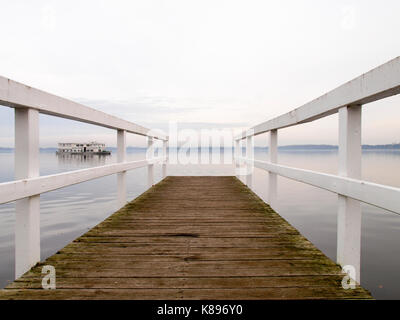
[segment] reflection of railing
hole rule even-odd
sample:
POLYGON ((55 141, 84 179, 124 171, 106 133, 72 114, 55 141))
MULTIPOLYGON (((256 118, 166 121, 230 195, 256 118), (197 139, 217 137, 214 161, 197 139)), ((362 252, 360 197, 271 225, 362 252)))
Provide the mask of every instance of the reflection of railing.
POLYGON ((162 175, 166 177, 166 150, 168 137, 162 134, 155 133, 148 129, 138 125, 102 112, 21 84, 2 77, 0 77, 0 105, 8 106, 15 109, 15 181, 0 184, 0 204, 17 200, 16 205, 15 260, 15 277, 17 278, 28 270, 40 260, 40 205, 39 200, 40 194, 49 191, 116 173, 118 174, 118 206, 122 207, 126 202, 126 171, 137 168, 147 166, 148 170, 148 187, 152 186, 154 182, 154 163, 163 162, 162 175), (92 124, 117 130, 117 163, 52 175, 44 176, 39 176, 39 113, 51 115, 92 124), (146 160, 126 162, 126 136, 127 132, 148 137, 148 148, 146 160), (163 156, 155 158, 153 144, 154 139, 163 140, 163 156))
POLYGON ((277 193, 277 175, 279 175, 325 189, 338 194, 337 262, 343 266, 354 266, 356 280, 360 281, 361 212, 360 201, 400 214, 400 189, 383 185, 367 182, 361 180, 361 115, 362 105, 400 93, 400 56, 390 61, 314 100, 288 113, 257 125, 248 130, 243 132, 235 138, 235 155, 237 172, 241 175, 245 175, 247 185, 251 187, 252 183, 253 167, 263 169, 269 172, 269 189, 268 194, 270 206, 276 207, 277 193), (326 174, 277 164, 277 130, 322 118, 335 113, 339 113, 339 175, 326 174), (253 151, 253 137, 270 131, 269 152, 269 161, 254 160, 253 151), (242 157, 240 143, 242 139, 246 139, 246 157, 242 157), (244 162, 246 167, 241 168, 244 162), (245 169, 243 173, 240 169, 245 169))

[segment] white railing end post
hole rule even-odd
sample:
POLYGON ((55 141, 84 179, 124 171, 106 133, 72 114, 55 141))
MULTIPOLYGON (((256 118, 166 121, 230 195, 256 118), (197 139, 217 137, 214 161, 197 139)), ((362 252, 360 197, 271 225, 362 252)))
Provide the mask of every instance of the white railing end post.
MULTIPOLYGON (((152 161, 154 157, 154 138, 150 136, 148 136, 148 145, 146 155, 146 157, 148 161, 152 161)), ((150 162, 147 167, 148 179, 148 188, 151 188, 154 184, 154 164, 150 162)))
MULTIPOLYGON (((127 200, 127 181, 126 183, 127 175, 127 171, 122 171, 117 174, 117 198, 118 208, 122 208, 126 204, 127 200)), ((122 163, 126 161, 126 130, 117 130, 117 162, 122 163)))
POLYGON ((163 158, 162 167, 162 178, 164 179, 167 175, 167 168, 168 156, 167 152, 168 140, 164 140, 163 143, 163 150, 162 154, 164 159, 163 158))
MULTIPOLYGON (((361 209, 360 202, 343 195, 338 194, 338 201, 337 239, 337 262, 342 266, 349 265, 354 267, 356 281, 360 283, 360 266, 361 244, 361 209)), ((342 176, 361 180, 361 105, 342 107, 339 111, 339 175, 342 176)))
POLYGON ((249 134, 246 138, 246 185, 251 189, 253 184, 253 180, 254 162, 254 141, 253 136, 249 134))
MULTIPOLYGON (((268 195, 268 201, 271 208, 276 209, 277 203, 277 174, 275 173, 269 172, 268 195)), ((275 129, 270 131, 269 144, 269 148, 268 152, 269 156, 269 162, 275 164, 277 163, 278 145, 278 136, 277 129, 275 129)))
MULTIPOLYGON (((16 201, 15 243, 15 278, 18 278, 40 261, 40 196, 36 195, 16 201)), ((38 110, 27 108, 15 108, 15 180, 27 178, 39 177, 39 114, 38 110)))
POLYGON ((240 151, 240 145, 239 140, 234 139, 234 150, 233 154, 235 167, 235 174, 237 178, 240 178, 239 173, 240 167, 239 169, 240 163, 239 157, 241 156, 240 151))

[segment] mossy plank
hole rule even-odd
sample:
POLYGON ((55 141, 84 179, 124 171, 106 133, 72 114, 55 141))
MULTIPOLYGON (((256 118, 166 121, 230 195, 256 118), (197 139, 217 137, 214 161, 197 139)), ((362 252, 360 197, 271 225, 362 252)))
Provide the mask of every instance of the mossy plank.
MULTIPOLYGON (((324 275, 311 277, 307 276, 289 277, 223 277, 183 278, 175 277, 171 278, 159 277, 147 278, 143 277, 121 278, 65 278, 59 277, 57 281, 57 289, 112 289, 116 287, 123 289, 139 289, 154 288, 175 289, 184 288, 206 289, 221 288, 228 289, 233 287, 242 288, 271 288, 294 287, 327 287, 340 285, 342 279, 341 275, 333 276, 324 275)), ((16 281, 7 288, 11 289, 17 289, 21 288, 32 289, 41 289, 41 277, 28 279, 23 279, 16 281)))

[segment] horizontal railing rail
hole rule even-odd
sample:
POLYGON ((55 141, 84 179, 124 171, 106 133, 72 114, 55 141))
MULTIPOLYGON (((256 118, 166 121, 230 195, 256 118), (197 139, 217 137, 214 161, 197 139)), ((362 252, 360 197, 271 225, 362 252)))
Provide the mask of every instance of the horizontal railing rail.
MULTIPOLYGON (((258 135, 273 130, 280 129, 312 121, 337 113, 340 108, 349 105, 362 105, 388 97, 395 95, 400 93, 400 56, 348 82, 318 98, 306 104, 287 113, 270 120, 251 127, 252 135, 258 135)), ((234 139, 238 140, 246 138, 248 130, 245 130, 234 139)))
POLYGON ((151 160, 140 160, 121 163, 117 163, 101 166, 49 175, 2 183, 0 183, 0 204, 2 204, 52 191, 65 187, 103 177, 121 172, 143 167, 147 167, 148 165, 166 161, 166 157, 158 157, 151 160))
POLYGON ((89 107, 55 95, 30 87, 20 83, 0 76, 0 105, 16 108, 33 108, 41 113, 91 124, 117 130, 124 130, 128 132, 144 136, 149 136, 161 140, 168 140, 167 136, 161 133, 156 133, 152 130, 128 121, 89 107))
POLYGON ((15 181, 0 183, 0 204, 9 202, 16 201, 15 246, 15 277, 18 278, 40 260, 40 194, 109 175, 117 174, 117 203, 119 208, 124 206, 127 202, 126 189, 126 171, 147 166, 148 187, 154 186, 154 164, 162 162, 162 176, 166 177, 167 148, 168 136, 164 134, 71 101, 2 77, 0 77, 0 105, 15 108, 15 181), (117 163, 45 176, 39 176, 39 113, 55 116, 117 130, 117 163), (148 148, 145 160, 126 161, 126 136, 127 132, 148 137, 148 148), (154 157, 154 139, 163 141, 162 156, 154 157))
POLYGON ((361 223, 361 210, 360 201, 400 214, 400 188, 383 185, 361 180, 361 119, 362 105, 392 96, 400 93, 400 56, 390 61, 348 82, 326 94, 300 107, 273 119, 254 126, 242 132, 234 138, 235 152, 235 165, 239 176, 246 176, 246 184, 252 188, 253 172, 254 167, 265 170, 269 172, 268 192, 268 201, 272 208, 276 208, 277 196, 277 175, 321 188, 338 194, 337 261, 346 270, 351 266, 355 280, 360 281, 361 223), (277 163, 278 141, 278 129, 294 126, 326 117, 335 113, 339 113, 339 170, 338 175, 328 174, 281 165, 277 163), (262 134, 270 132, 269 147, 269 161, 254 160, 253 140, 254 136, 262 134), (246 146, 246 153, 244 158, 240 142, 245 139, 246 146), (241 170, 244 163, 245 171, 241 170))
POLYGON ((316 172, 311 170, 295 168, 288 166, 271 163, 266 161, 256 160, 253 161, 240 156, 237 160, 245 162, 253 162, 254 167, 300 182, 324 189, 331 192, 343 195, 386 210, 396 213, 400 213, 400 188, 364 181, 331 174, 316 172))

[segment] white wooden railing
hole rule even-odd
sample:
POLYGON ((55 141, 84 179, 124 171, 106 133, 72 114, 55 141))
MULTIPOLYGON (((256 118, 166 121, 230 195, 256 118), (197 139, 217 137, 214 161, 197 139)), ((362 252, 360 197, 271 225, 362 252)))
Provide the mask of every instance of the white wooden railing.
POLYGON ((355 270, 355 280, 360 281, 361 212, 360 201, 400 214, 400 189, 361 180, 361 113, 363 105, 378 100, 400 93, 400 56, 390 61, 314 100, 300 107, 278 117, 255 126, 235 137, 235 160, 236 168, 240 169, 244 165, 247 186, 252 187, 254 167, 268 171, 269 175, 268 201, 272 208, 276 208, 277 194, 277 175, 312 185, 338 194, 337 262, 343 266, 352 266, 355 270), (277 164, 277 130, 312 121, 325 117, 335 113, 339 113, 339 170, 338 175, 326 174, 277 164), (269 161, 255 160, 253 150, 253 137, 266 132, 270 132, 269 147, 269 161), (246 142, 246 156, 242 157, 240 143, 244 138, 246 142))
POLYGON ((15 258, 15 278, 19 277, 28 270, 40 260, 40 194, 78 183, 117 173, 117 187, 118 207, 124 206, 127 201, 126 194, 126 171, 137 168, 147 166, 148 174, 148 188, 154 184, 154 164, 162 162, 162 175, 166 177, 166 155, 168 136, 150 131, 151 130, 130 122, 57 96, 35 89, 0 76, 0 105, 7 106, 15 109, 15 181, 0 183, 0 204, 16 201, 15 258), (117 130, 117 163, 86 169, 45 176, 39 176, 39 113, 75 120, 117 130), (126 136, 127 132, 148 137, 148 146, 147 155, 145 160, 126 162, 126 136), (163 153, 161 157, 154 157, 153 139, 163 140, 163 153))

